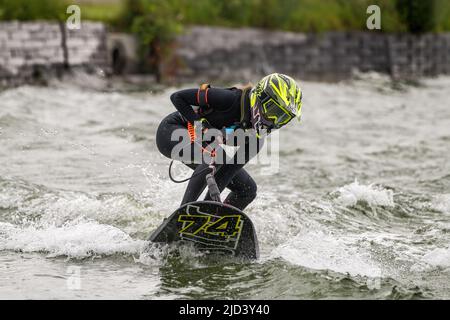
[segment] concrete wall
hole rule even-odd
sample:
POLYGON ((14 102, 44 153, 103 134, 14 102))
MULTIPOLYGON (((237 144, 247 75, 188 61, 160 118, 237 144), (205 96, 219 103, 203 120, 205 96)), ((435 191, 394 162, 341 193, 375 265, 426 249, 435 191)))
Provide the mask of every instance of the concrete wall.
POLYGON ((32 22, 28 23, 10 22, 2 22, 0 26, 0 85, 13 85, 31 81, 42 73, 51 73, 63 69, 65 61, 70 66, 74 67, 83 66, 92 68, 97 66, 104 68, 108 66, 106 40, 106 29, 103 24, 90 22, 82 23, 81 30, 65 30, 60 28, 59 24, 47 22, 32 22), (63 39, 65 31, 65 44, 63 39))
POLYGON ((254 29, 236 29, 201 27, 194 27, 178 38, 177 55, 184 66, 177 74, 186 78, 212 79, 216 78, 234 80, 254 80, 255 76, 259 76, 273 72, 281 72, 303 78, 322 79, 341 79, 349 77, 353 71, 375 71, 390 74, 394 77, 411 77, 430 76, 450 73, 450 34, 414 36, 409 34, 399 35, 391 35, 374 32, 331 32, 320 34, 307 34, 280 32, 272 32, 254 29))
MULTIPOLYGON (((177 82, 188 81, 212 81, 216 80, 238 82, 257 80, 260 76, 274 72, 281 72, 305 79, 317 79, 332 80, 348 78, 355 71, 375 71, 389 74, 395 77, 417 77, 450 74, 450 34, 428 34, 420 36, 408 35, 391 35, 374 32, 331 32, 320 34, 307 34, 269 31, 248 28, 240 29, 232 29, 216 27, 192 27, 178 37, 162 69, 167 75, 177 82)), ((81 67, 90 69, 101 68, 107 72, 112 71, 123 74, 139 72, 139 60, 137 54, 138 43, 134 36, 124 34, 108 33, 106 28, 102 23, 84 22, 80 30, 65 30, 66 41, 63 41, 63 33, 58 23, 40 22, 25 23, 9 22, 0 24, 0 85, 13 85, 31 81, 41 74, 60 72, 65 62, 72 67, 81 67)))
POLYGON ((82 23, 81 30, 67 30, 67 41, 69 65, 74 66, 78 66, 83 65, 91 67, 107 68, 109 67, 107 54, 108 56, 107 39, 108 35, 106 26, 102 23, 86 22, 82 23))

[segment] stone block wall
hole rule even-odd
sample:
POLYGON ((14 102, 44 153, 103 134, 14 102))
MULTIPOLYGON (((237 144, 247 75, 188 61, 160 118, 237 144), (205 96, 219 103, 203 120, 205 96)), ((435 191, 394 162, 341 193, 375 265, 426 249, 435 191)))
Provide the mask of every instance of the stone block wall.
POLYGON ((84 65, 104 68, 108 67, 107 37, 108 35, 106 26, 102 23, 88 22, 84 22, 80 30, 67 30, 67 37, 68 59, 69 65, 74 66, 84 65))
POLYGON ((374 71, 389 74, 396 78, 405 78, 450 74, 450 34, 427 34, 419 36, 407 34, 386 34, 375 32, 330 32, 319 34, 307 34, 269 31, 254 29, 235 29, 204 27, 193 27, 179 37, 177 55, 182 62, 183 67, 179 70, 178 75, 185 78, 208 79, 218 78, 223 80, 238 81, 254 80, 262 75, 274 72, 288 73, 300 78, 334 80, 348 78, 355 71, 374 71))
MULTIPOLYGON (((425 34, 420 36, 407 34, 385 34, 377 32, 330 32, 318 34, 309 34, 273 31, 249 28, 235 29, 216 27, 197 27, 188 28, 185 33, 177 37, 171 57, 162 68, 177 82, 190 81, 212 81, 216 80, 235 82, 255 81, 263 75, 274 72, 281 72, 303 79, 336 80, 348 78, 355 71, 374 71, 389 74, 395 78, 413 78, 443 74, 450 74, 450 33, 440 34, 425 34)), ((28 23, 10 22, 0 23, 0 85, 14 85, 28 82, 41 73, 58 73, 65 65, 92 69, 99 68, 119 74, 139 73, 138 42, 133 35, 108 33, 105 25, 93 22, 83 22, 80 30, 65 30, 59 24, 41 21, 28 23)))
POLYGON ((14 85, 29 82, 39 73, 60 70, 66 64, 73 67, 81 66, 100 67, 107 67, 106 28, 102 23, 83 22, 80 30, 66 30, 57 23, 40 21, 38 22, 0 22, 0 85, 14 85), (65 42, 62 40, 65 32, 65 42))

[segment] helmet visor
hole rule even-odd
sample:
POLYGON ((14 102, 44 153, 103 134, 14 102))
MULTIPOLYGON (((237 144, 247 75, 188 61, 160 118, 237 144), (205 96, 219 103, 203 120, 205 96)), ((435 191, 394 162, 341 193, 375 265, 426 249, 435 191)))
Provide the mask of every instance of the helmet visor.
POLYGON ((288 123, 294 117, 296 113, 295 109, 295 104, 291 103, 287 108, 280 105, 272 99, 270 99, 263 103, 262 104, 262 114, 265 119, 266 120, 272 123, 275 128, 279 128, 284 125, 288 123), (293 110, 293 112, 290 111, 293 110))

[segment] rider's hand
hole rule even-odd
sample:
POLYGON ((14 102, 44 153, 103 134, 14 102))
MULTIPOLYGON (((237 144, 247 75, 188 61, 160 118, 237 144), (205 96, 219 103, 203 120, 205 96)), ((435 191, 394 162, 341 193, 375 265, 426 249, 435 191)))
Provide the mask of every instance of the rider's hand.
POLYGON ((211 128, 211 126, 208 121, 204 118, 199 119, 201 120, 195 122, 195 125, 200 125, 201 127, 201 132, 204 133, 210 128, 211 128))
POLYGON ((202 118, 198 121, 197 121, 193 124, 190 122, 188 122, 187 127, 188 132, 191 142, 192 143, 198 139, 199 138, 201 139, 203 135, 210 127, 210 126, 207 120, 203 118, 202 118), (199 129, 200 126, 200 131, 199 129))

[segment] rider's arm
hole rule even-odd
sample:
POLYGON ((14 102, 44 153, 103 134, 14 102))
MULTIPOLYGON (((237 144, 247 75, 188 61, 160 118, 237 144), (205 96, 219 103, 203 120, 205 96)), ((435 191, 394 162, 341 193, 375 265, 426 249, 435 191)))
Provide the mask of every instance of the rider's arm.
MULTIPOLYGON (((185 89, 176 92, 172 94, 170 98, 172 102, 176 108, 187 121, 191 122, 200 121, 200 116, 194 112, 192 106, 199 106, 198 97, 198 89, 185 89)), ((207 101, 208 105, 215 110, 219 110, 221 111, 229 109, 235 102, 240 97, 235 92, 230 90, 217 88, 210 88, 204 96, 207 101)))
POLYGON ((193 123, 200 120, 199 115, 195 113, 192 107, 197 105, 197 97, 196 99, 198 89, 185 89, 173 93, 170 97, 173 104, 180 114, 189 122, 193 123))

